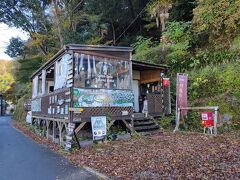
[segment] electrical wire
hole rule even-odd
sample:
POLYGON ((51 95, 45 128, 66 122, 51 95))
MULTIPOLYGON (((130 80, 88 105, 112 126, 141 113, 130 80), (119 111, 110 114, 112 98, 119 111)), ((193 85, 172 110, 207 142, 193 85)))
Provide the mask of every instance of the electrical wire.
MULTIPOLYGON (((131 22, 127 27, 126 29, 125 27, 125 29, 116 40, 116 43, 127 31, 135 22, 146 9, 149 3, 151 3, 155 0, 150 0, 146 5, 139 13, 131 22)), ((156 3, 157 4, 157 2, 153 4, 153 7, 156 3)))
POLYGON ((75 7, 72 12, 76 12, 74 11, 82 4, 84 0, 81 0, 75 7))

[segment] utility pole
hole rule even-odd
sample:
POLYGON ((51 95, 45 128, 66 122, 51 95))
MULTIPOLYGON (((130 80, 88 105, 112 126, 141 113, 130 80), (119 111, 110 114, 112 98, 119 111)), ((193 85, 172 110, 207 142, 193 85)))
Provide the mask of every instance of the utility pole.
POLYGON ((3 116, 3 97, 1 93, 0 96, 1 101, 0 99, 1 107, 0 116, 3 116))

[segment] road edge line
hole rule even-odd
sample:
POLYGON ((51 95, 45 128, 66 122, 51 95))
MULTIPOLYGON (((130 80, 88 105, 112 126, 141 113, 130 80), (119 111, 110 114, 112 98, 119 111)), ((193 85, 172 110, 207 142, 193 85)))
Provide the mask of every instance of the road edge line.
POLYGON ((93 174, 97 176, 102 179, 107 180, 111 179, 110 178, 103 174, 94 169, 87 166, 82 166, 82 168, 91 173, 92 174, 93 174))

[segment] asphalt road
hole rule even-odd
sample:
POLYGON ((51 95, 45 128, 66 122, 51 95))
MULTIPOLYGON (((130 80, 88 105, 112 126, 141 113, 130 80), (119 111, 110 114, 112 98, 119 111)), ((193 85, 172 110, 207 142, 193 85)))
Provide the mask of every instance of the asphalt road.
POLYGON ((11 122, 11 116, 5 117, 0 117, 0 180, 57 180, 55 179, 64 180, 74 180, 97 179, 97 177, 91 174, 85 170, 79 168, 72 165, 64 158, 56 154, 49 149, 43 145, 39 145, 12 127, 11 122))

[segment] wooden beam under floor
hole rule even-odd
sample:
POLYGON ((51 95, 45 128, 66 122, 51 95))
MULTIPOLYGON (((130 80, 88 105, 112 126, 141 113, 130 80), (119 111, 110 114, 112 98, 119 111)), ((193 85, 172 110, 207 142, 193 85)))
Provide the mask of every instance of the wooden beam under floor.
POLYGON ((77 135, 83 127, 84 127, 87 122, 83 122, 74 130, 77 135))

